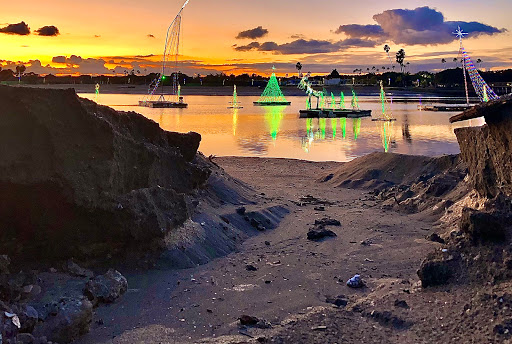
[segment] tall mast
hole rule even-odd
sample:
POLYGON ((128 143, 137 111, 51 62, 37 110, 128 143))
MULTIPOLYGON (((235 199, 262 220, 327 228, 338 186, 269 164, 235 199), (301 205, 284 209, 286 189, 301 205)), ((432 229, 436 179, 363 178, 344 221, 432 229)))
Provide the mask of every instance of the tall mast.
POLYGON ((462 38, 469 33, 464 33, 461 29, 459 25, 457 31, 452 34, 455 34, 459 39, 460 46, 459 50, 459 54, 463 56, 462 61, 463 69, 464 81, 466 97, 467 104, 469 105, 469 100, 468 89, 466 73, 466 62, 463 53, 462 38))

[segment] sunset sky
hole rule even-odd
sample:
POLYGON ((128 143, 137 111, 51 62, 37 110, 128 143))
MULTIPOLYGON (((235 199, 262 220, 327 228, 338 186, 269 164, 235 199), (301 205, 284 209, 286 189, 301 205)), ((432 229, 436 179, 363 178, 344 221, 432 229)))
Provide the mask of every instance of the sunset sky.
MULTIPOLYGON (((512 0, 475 1, 471 0, 431 1, 427 2, 409 1, 281 0, 191 0, 183 13, 180 70, 190 75, 222 72, 238 74, 244 72, 266 74, 271 72, 270 67, 275 64, 279 74, 296 73, 295 65, 299 60, 304 67, 302 72, 326 73, 337 67, 337 71, 349 73, 358 68, 390 66, 389 61, 383 49, 384 43, 391 46, 391 58, 402 47, 406 52, 406 62, 410 62, 410 71, 435 70, 454 66, 453 58, 457 57, 458 43, 451 33, 459 25, 470 34, 464 41, 465 48, 474 60, 481 58, 483 69, 512 68, 512 27, 509 17, 512 12, 512 0), (448 61, 444 64, 440 64, 443 57, 448 61)), ((84 2, 65 0, 25 0, 22 5, 15 1, 3 1, 0 19, 0 67, 13 68, 21 62, 29 66, 27 72, 54 73, 112 74, 132 69, 149 72, 158 70, 168 26, 185 0, 91 0, 84 2)))

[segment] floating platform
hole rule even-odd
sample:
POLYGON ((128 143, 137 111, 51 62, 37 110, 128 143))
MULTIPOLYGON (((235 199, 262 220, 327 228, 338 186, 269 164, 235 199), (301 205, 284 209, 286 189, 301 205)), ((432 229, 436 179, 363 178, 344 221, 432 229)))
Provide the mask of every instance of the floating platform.
POLYGON ((189 104, 181 102, 163 101, 139 101, 139 106, 145 107, 156 108, 187 108, 189 104))
POLYGON ((257 106, 278 106, 287 105, 291 105, 291 102, 287 101, 279 102, 262 102, 256 101, 252 103, 257 106))
POLYGON ((459 112, 464 111, 470 108, 475 105, 463 104, 448 104, 444 105, 418 105, 418 109, 424 111, 436 111, 449 112, 454 111, 459 112))
POLYGON ((384 118, 373 118, 370 120, 375 121, 389 122, 396 121, 396 118, 388 118, 390 119, 384 118))
POLYGON ((300 110, 299 113, 300 114, 299 118, 352 118, 371 117, 371 110, 366 110, 344 109, 307 109, 303 110, 300 110))

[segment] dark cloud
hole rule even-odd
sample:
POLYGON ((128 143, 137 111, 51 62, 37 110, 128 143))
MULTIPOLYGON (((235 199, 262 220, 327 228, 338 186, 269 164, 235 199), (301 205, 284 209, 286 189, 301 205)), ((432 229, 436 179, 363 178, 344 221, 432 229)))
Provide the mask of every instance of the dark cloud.
POLYGON ((293 39, 305 39, 305 36, 302 34, 293 34, 295 35, 291 35, 290 38, 293 39))
POLYGON ((267 35, 268 34, 268 30, 263 28, 262 26, 258 26, 257 28, 251 29, 245 31, 241 31, 236 37, 236 39, 255 39, 263 37, 267 35))
POLYGON ((501 29, 478 22, 450 21, 445 21, 444 15, 441 12, 426 6, 411 10, 407 9, 399 9, 387 10, 372 17, 379 25, 365 25, 353 24, 340 26, 335 32, 344 34, 351 38, 373 38, 378 39, 382 42, 385 39, 393 42, 397 44, 420 45, 432 45, 449 43, 457 39, 452 33, 460 26, 465 32, 469 33, 468 37, 476 37, 482 35, 492 35, 502 33, 507 30, 501 29))
POLYGON ((342 25, 338 27, 335 31, 335 33, 339 34, 343 33, 350 37, 363 38, 361 37, 370 38, 384 37, 386 34, 380 25, 368 25, 350 24, 348 25, 342 25))
POLYGON ((46 26, 42 27, 37 30, 34 32, 41 36, 58 36, 60 33, 58 28, 52 25, 53 26, 46 26))
POLYGON ((72 65, 77 65, 81 64, 84 61, 81 56, 72 55, 68 58, 65 56, 56 56, 52 58, 52 62, 54 63, 58 63, 72 65))
POLYGON ((152 34, 148 34, 147 37, 150 38, 154 38, 156 37, 152 34))
POLYGON ((238 51, 247 51, 254 50, 272 52, 279 54, 308 54, 327 53, 334 52, 353 47, 374 47, 377 43, 373 41, 357 38, 350 38, 341 41, 333 42, 325 40, 309 40, 299 39, 288 43, 278 44, 275 42, 267 42, 263 43, 253 42, 247 45, 233 48, 238 51))
POLYGON ((29 35, 30 33, 30 29, 29 27, 26 23, 22 21, 22 22, 15 24, 10 24, 5 27, 1 28, 0 29, 0 33, 10 34, 17 35, 29 35))

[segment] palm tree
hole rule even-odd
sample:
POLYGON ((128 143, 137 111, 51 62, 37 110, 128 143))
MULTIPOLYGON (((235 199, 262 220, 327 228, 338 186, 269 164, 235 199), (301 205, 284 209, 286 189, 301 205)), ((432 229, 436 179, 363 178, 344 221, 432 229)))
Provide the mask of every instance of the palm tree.
POLYGON ((24 65, 18 65, 20 66, 16 66, 16 73, 18 76, 18 81, 20 84, 21 80, 21 76, 26 70, 26 66, 24 65))
POLYGON ((407 68, 409 68, 410 62, 407 62, 406 64, 407 68))
POLYGON ((390 48, 390 46, 386 44, 385 46, 384 44, 384 51, 385 51, 387 55, 391 65, 392 65, 392 61, 389 54, 390 48))
POLYGON ((456 68, 457 66, 458 59, 457 58, 453 58, 453 61, 455 65, 456 68))
POLYGON ((396 62, 399 64, 401 68, 401 72, 403 73, 404 65, 405 53, 404 49, 400 49, 396 54, 396 62))
POLYGON ((298 69, 299 78, 301 77, 301 73, 302 65, 300 62, 297 62, 296 67, 297 71, 298 69))
POLYGON ((444 63, 442 64, 446 63, 446 59, 443 58, 441 61, 441 63, 444 63))
POLYGON ((483 62, 479 57, 476 61, 476 62, 479 66, 479 69, 481 69, 481 63, 483 62))

